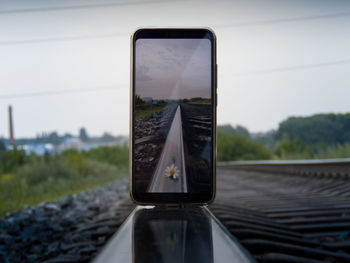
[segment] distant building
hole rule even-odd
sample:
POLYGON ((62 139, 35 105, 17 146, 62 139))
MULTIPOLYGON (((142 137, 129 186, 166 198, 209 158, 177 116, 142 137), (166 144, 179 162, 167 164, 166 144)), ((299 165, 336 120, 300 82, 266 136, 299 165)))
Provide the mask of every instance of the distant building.
POLYGON ((74 137, 70 137, 65 139, 61 144, 56 147, 56 152, 59 153, 69 149, 75 149, 78 151, 88 151, 91 149, 96 148, 102 146, 119 146, 128 145, 128 137, 124 136, 120 136, 117 140, 101 142, 84 142, 79 139, 80 138, 74 137))
POLYGON ((80 139, 81 138, 75 137, 66 137, 61 144, 56 147, 56 150, 59 154, 60 153, 64 151, 70 149, 76 149, 80 147, 80 146, 84 144, 80 139))
POLYGON ((54 153, 55 148, 53 144, 49 143, 38 143, 36 144, 26 144, 19 147, 26 151, 27 156, 28 155, 32 153, 33 153, 38 156, 43 156, 47 154, 49 154, 50 155, 54 153))

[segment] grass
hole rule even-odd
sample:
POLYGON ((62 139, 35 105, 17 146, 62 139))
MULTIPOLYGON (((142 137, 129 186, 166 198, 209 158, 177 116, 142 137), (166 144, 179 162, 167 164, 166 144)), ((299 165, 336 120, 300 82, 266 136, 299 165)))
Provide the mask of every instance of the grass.
POLYGON ((137 105, 135 111, 135 119, 138 120, 147 116, 153 113, 160 111, 164 109, 166 105, 166 103, 162 103, 164 104, 157 104, 155 105, 151 104, 147 104, 137 105))
POLYGON ((3 217, 6 213, 21 209, 26 205, 35 205, 45 201, 52 201, 66 196, 72 194, 86 191, 101 185, 107 184, 119 178, 128 176, 127 160, 128 152, 121 147, 108 147, 112 149, 106 149, 106 151, 111 153, 114 151, 123 152, 123 158, 115 158, 114 164, 111 159, 105 161, 95 160, 101 158, 103 149, 95 150, 92 153, 86 152, 79 153, 75 151, 70 151, 58 156, 42 159, 39 158, 19 166, 7 173, 0 174, 0 217, 3 217), (90 155, 88 159, 85 155, 90 155))
POLYGON ((254 141, 242 136, 235 135, 231 135, 224 132, 219 131, 217 134, 217 157, 218 161, 225 161, 248 160, 266 160, 271 158, 270 154, 266 148, 262 145, 254 141))
POLYGON ((211 99, 199 99, 197 100, 190 101, 187 103, 192 104, 209 104, 211 103, 211 99))

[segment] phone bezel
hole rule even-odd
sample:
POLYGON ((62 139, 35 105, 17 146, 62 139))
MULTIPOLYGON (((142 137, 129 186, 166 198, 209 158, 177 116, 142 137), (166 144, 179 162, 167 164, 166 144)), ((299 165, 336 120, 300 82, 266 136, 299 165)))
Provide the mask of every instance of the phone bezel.
POLYGON ((131 63, 130 112, 130 148, 130 163, 129 167, 130 181, 130 194, 131 198, 135 203, 143 205, 172 204, 197 204, 202 205, 211 203, 215 199, 216 179, 216 124, 217 88, 217 81, 216 42, 216 37, 213 31, 208 28, 139 28, 131 35, 131 63), (205 38, 210 40, 211 44, 211 88, 213 121, 212 130, 212 167, 211 176, 212 184, 211 191, 208 193, 153 193, 147 192, 137 193, 135 189, 134 178, 134 164, 133 160, 134 152, 134 123, 135 119, 134 110, 135 100, 134 102, 135 86, 135 43, 139 38, 156 39, 172 39, 176 38, 183 39, 190 39, 197 38, 201 39, 205 38))

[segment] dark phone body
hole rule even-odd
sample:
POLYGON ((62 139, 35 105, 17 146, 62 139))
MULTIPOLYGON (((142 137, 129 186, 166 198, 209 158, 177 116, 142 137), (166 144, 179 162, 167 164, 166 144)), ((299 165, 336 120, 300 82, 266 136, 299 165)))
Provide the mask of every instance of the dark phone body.
POLYGON ((131 197, 136 203, 143 204, 206 204, 211 202, 215 197, 216 129, 216 103, 217 99, 216 88, 217 84, 216 45, 216 39, 214 33, 210 30, 202 28, 198 29, 139 29, 133 35, 131 41, 132 46, 131 63, 131 90, 130 169, 130 189, 131 197))

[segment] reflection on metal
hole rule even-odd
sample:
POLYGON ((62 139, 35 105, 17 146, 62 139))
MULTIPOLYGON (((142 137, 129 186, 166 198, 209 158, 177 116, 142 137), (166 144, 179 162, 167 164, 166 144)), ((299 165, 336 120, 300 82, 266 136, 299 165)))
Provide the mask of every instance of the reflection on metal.
POLYGON ((203 213, 201 209, 144 209, 137 212, 134 223, 133 239, 134 263, 151 262, 167 262, 171 263, 186 262, 192 262, 213 263, 213 257, 211 225, 208 217, 203 213))
POLYGON ((221 166, 240 165, 289 165, 310 164, 337 164, 350 163, 350 158, 338 158, 334 159, 322 159, 302 160, 264 160, 258 161, 237 161, 219 162, 220 167, 221 166))
POLYGON ((218 167, 223 167, 240 170, 245 170, 268 173, 277 174, 286 174, 306 176, 313 176, 328 177, 326 176, 334 177, 349 178, 350 174, 350 158, 345 158, 343 159, 336 159, 314 160, 281 160, 259 161, 242 161, 222 162, 218 163, 218 167))
POLYGON ((94 261, 95 263, 122 262, 172 262, 183 263, 188 262, 192 263, 197 262, 205 263, 228 262, 255 262, 252 258, 211 213, 207 208, 169 208, 137 207, 128 218, 94 261))

